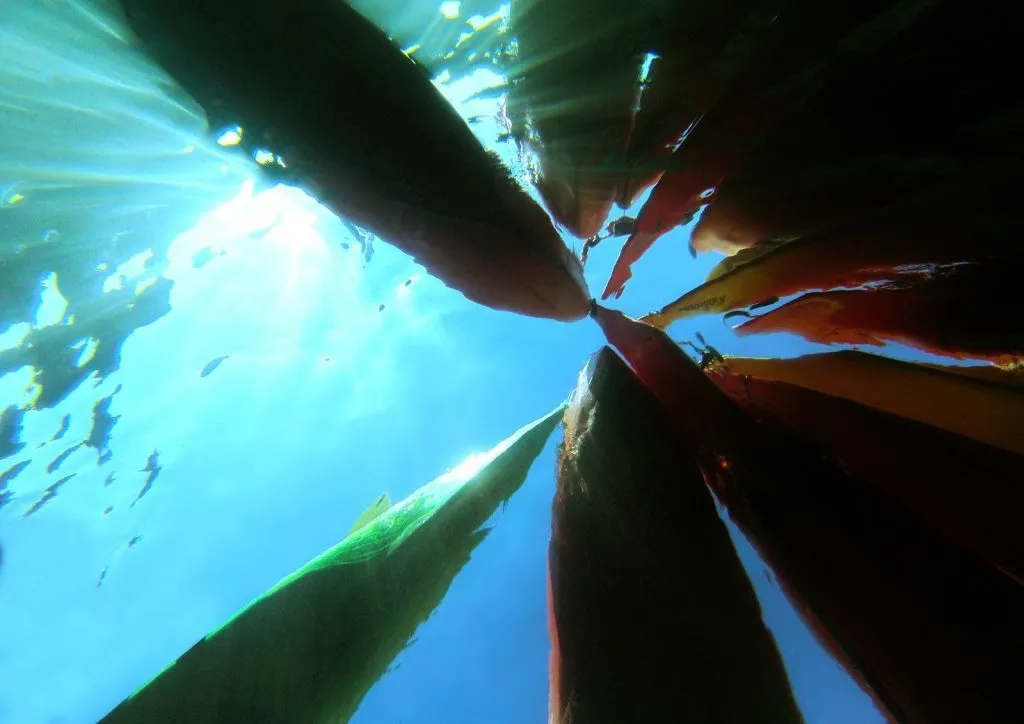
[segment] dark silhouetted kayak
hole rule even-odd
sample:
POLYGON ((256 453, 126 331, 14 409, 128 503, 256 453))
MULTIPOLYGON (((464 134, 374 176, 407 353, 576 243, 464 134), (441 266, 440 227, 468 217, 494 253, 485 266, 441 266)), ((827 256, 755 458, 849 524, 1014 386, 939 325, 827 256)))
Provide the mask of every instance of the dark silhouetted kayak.
POLYGON ((433 85, 429 75, 373 24, 340 0, 296 0, 286 3, 189 0, 121 0, 128 20, 147 52, 205 108, 213 129, 238 123, 246 150, 270 149, 286 162, 285 180, 297 182, 332 209, 408 253, 437 277, 477 303, 534 316, 573 321, 586 315, 588 301, 579 261, 563 244, 544 211, 530 199, 495 156, 483 150, 467 125, 433 85))
POLYGON ((617 355, 606 347, 596 354, 584 371, 565 417, 565 437, 560 449, 549 558, 549 586, 552 647, 549 721, 585 724, 637 722, 802 722, 774 639, 765 627, 755 594, 696 462, 684 452, 665 409, 617 355))
POLYGON ((555 219, 575 236, 588 239, 600 231, 616 198, 639 91, 645 19, 650 9, 643 5, 629 6, 613 0, 512 0, 510 7, 510 31, 516 39, 514 65, 509 72, 511 83, 508 99, 508 114, 515 137, 536 156, 538 167, 536 187, 555 219))

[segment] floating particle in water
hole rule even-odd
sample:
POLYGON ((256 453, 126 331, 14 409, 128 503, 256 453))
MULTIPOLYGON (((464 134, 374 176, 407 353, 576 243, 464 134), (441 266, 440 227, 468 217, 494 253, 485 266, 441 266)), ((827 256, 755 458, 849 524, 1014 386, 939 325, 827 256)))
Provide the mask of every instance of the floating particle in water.
POLYGON ((51 438, 51 441, 56 441, 61 439, 65 435, 69 428, 70 422, 70 414, 65 414, 62 419, 59 428, 51 438))
POLYGON ((41 236, 43 243, 56 243, 60 238, 60 233, 55 229, 50 229, 45 230, 41 236))
POLYGON ((47 466, 46 471, 47 473, 51 473, 58 469, 68 457, 82 446, 82 443, 78 443, 63 451, 47 466))
POLYGON ((383 304, 380 304, 378 308, 378 312, 380 312, 384 311, 386 305, 382 303, 383 304))
POLYGON ((229 355, 225 355, 216 357, 209 361, 202 369, 199 375, 202 379, 206 377, 218 368, 221 364, 223 362, 231 356, 229 355))
POLYGON ((418 276, 414 276, 407 279, 396 288, 396 298, 403 299, 407 297, 411 294, 411 289, 414 283, 418 281, 418 276))
POLYGON ((326 356, 323 358, 323 362, 328 363, 332 361, 332 359, 330 356, 326 356))
POLYGON ((158 450, 154 450, 150 455, 147 460, 146 466, 138 472, 146 472, 147 476, 143 486, 136 498, 129 507, 134 507, 150 490, 155 480, 159 475, 163 468, 159 464, 159 454, 158 450))
POLYGON ((27 517, 37 512, 56 496, 60 488, 64 486, 69 481, 76 476, 75 472, 60 479, 45 489, 43 495, 24 513, 22 517, 27 517))

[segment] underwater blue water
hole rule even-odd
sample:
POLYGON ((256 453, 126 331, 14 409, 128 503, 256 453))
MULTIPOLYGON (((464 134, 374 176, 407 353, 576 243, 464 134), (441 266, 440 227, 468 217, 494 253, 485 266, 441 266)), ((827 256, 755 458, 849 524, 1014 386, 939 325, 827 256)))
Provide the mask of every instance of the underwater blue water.
MULTIPOLYGON (((359 514, 385 490, 394 501, 552 408, 567 395, 587 358, 603 341, 590 321, 567 325, 497 312, 470 303, 429 276, 403 253, 377 241, 371 259, 351 231, 302 191, 260 184, 257 164, 204 140, 198 111, 166 95, 166 79, 123 43, 121 30, 89 5, 7 0, 0 14, 0 216, 0 254, 28 254, 53 244, 88 265, 131 229, 151 235, 155 251, 104 270, 110 295, 171 279, 170 312, 127 336, 114 371, 86 375, 55 405, 23 414, 19 450, 0 463, 0 470, 31 461, 7 486, 12 498, 0 510, 0 622, 0 723, 93 722, 238 608, 343 537, 359 514), (104 445, 73 447, 94 431, 95 405, 107 397, 114 424, 104 445), (27 226, 22 210, 55 189, 67 189, 62 206, 42 206, 27 226), (54 221, 61 214, 76 218, 74 236, 54 221)), ((546 721, 548 651, 545 580, 556 435, 442 604, 365 700, 354 721, 364 724, 524 723, 546 721)), ((880 722, 870 701, 814 641, 746 541, 732 529, 809 723, 880 722)), ((687 227, 668 234, 634 269, 634 279, 617 306, 634 315, 655 308, 702 281, 718 257, 689 258, 687 227)), ((717 318, 705 317, 672 327, 677 339, 699 332, 725 353, 792 356, 816 347, 784 334, 738 339, 717 318)), ((0 356, 42 331, 86 322, 67 318, 61 275, 40 274, 38 308, 0 335, 0 356)), ((27 407, 39 393, 31 365, 0 371, 0 407, 27 407)), ((495 113, 496 100, 464 101, 471 93, 496 81, 486 73, 441 84, 465 117, 495 113)), ((608 239, 591 253, 586 274, 593 290, 603 288, 620 242, 608 239)), ((495 123, 474 125, 482 140, 515 165, 495 123)), ((115 313, 113 302, 87 308, 100 320, 115 313)), ((88 369, 90 342, 84 339, 80 362, 88 369)), ((921 358, 908 350, 893 349, 894 356, 921 358)))

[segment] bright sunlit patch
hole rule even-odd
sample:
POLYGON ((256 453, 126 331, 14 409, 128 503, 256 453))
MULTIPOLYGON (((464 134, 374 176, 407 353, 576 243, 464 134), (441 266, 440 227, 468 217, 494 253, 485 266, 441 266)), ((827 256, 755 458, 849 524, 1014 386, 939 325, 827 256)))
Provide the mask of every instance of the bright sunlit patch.
POLYGON ((68 304, 65 298, 59 290, 57 274, 52 272, 42 282, 43 290, 40 298, 40 302, 35 321, 35 328, 42 328, 58 324, 63 320, 68 304))
POLYGON ((224 147, 236 146, 242 141, 243 135, 243 129, 239 126, 235 126, 225 130, 217 136, 216 141, 217 144, 224 147))
MULTIPOLYGON (((183 385, 192 385, 197 371, 218 355, 231 354, 232 372, 217 372, 210 378, 227 385, 232 375, 300 374, 288 386, 302 396, 333 388, 340 418, 354 420, 379 413, 395 403, 405 383, 404 364, 410 351, 442 346, 444 337, 438 333, 437 285, 417 283, 423 273, 405 255, 383 244, 369 264, 362 253, 346 253, 345 246, 355 251, 359 242, 350 229, 301 189, 279 186, 253 195, 242 193, 203 216, 197 225, 174 240, 168 252, 169 265, 162 275, 171 280, 171 314, 136 334, 125 345, 124 366, 145 364, 149 376, 181 377, 183 385), (175 357, 188 359, 185 376, 143 341, 151 335, 165 344, 174 337, 175 357), (214 247, 225 250, 217 263, 195 267, 191 261, 196 253, 214 247), (412 285, 418 286, 415 301, 407 296, 412 285)), ((154 397, 151 404, 173 404, 154 397)), ((213 384, 204 378, 204 389, 213 384)))
POLYGON ((150 277, 150 278, 140 281, 136 286, 134 293, 136 297, 140 296, 148 289, 158 282, 158 277, 150 277))
POLYGON ((283 215, 280 222, 266 238, 268 243, 282 246, 287 249, 293 261, 304 251, 314 249, 318 250, 326 247, 323 237, 316 230, 317 214, 308 210, 292 210, 283 215))
POLYGON ((77 350, 78 354, 74 362, 75 367, 81 368, 93 359, 98 348, 98 340, 91 338, 81 340, 72 347, 77 350))
POLYGON ((500 88, 506 81, 501 75, 490 69, 478 68, 473 72, 452 81, 447 70, 443 71, 434 81, 435 85, 446 99, 453 105, 464 118, 469 116, 485 114, 496 115, 499 101, 495 98, 471 98, 475 94, 490 88, 500 88))
POLYGON ((645 94, 647 90, 651 75, 654 63, 660 56, 652 52, 648 52, 644 57, 638 76, 638 83, 640 87, 640 91, 637 95, 634 111, 638 111, 643 107, 645 94))
POLYGON ((10 371, 0 377, 0 399, 4 400, 4 405, 15 404, 21 407, 27 407, 38 394, 33 382, 36 372, 32 366, 24 366, 18 369, 10 371))
POLYGON ((153 257, 153 251, 148 249, 137 254, 118 266, 104 282, 103 289, 104 293, 108 293, 122 289, 126 281, 140 276, 144 273, 147 265, 153 257))
POLYGON ((656 53, 652 52, 648 52, 644 57, 640 72, 640 82, 644 83, 650 80, 651 76, 651 71, 655 60, 661 57, 656 53))
POLYGON ((500 7, 498 11, 489 16, 485 17, 480 15, 474 15, 466 20, 467 25, 475 31, 488 26, 494 23, 504 21, 508 19, 510 5, 506 4, 500 7))
POLYGON ((0 352, 18 347, 30 333, 32 328, 30 324, 25 322, 20 322, 11 325, 4 332, 0 333, 0 352))
POLYGON ((253 157, 257 164, 264 166, 275 164, 283 168, 287 168, 287 165, 282 158, 282 157, 267 149, 262 149, 256 149, 253 155, 253 157))
POLYGON ((519 439, 543 420, 543 418, 520 427, 517 431, 490 450, 484 453, 476 452, 471 453, 460 463, 446 472, 432 483, 431 487, 436 486, 441 490, 457 488, 474 477, 514 445, 519 439))
POLYGON ((254 195, 255 187, 255 180, 252 178, 248 178, 243 183, 237 195, 234 200, 236 202, 246 202, 251 201, 254 195))
MULTIPOLYGON (((260 237, 263 252, 278 257, 282 255, 278 285, 283 281, 283 289, 279 288, 279 293, 296 294, 312 274, 320 275, 316 263, 311 257, 318 257, 327 251, 325 241, 317 230, 318 213, 306 205, 313 200, 298 189, 279 187, 254 195, 254 180, 248 179, 236 197, 208 214, 205 221, 211 225, 204 234, 196 234, 195 239, 209 246, 212 235, 220 248, 242 250, 243 238, 247 253, 257 252, 250 238, 254 233, 260 237), (300 197, 308 202, 297 202, 300 197)), ((183 266, 200 248, 187 243, 188 234, 176 240, 169 251, 172 267, 183 266)), ((267 310, 284 315, 287 310, 277 306, 279 299, 267 310)), ((294 316, 301 317, 301 313, 297 310, 294 316)), ((172 268, 170 277, 176 276, 172 268)))
POLYGON ((465 460, 450 470, 449 475, 461 481, 468 480, 477 474, 494 457, 486 453, 473 452, 465 460))
POLYGON ((414 275, 397 286, 396 293, 396 297, 399 299, 403 299, 409 296, 412 288, 419 280, 419 275, 414 275))
POLYGON ((455 1, 448 1, 442 3, 440 6, 440 11, 441 15, 450 20, 458 18, 460 13, 461 2, 455 1))
MULTIPOLYGON (((234 198, 210 211, 205 218, 219 230, 213 236, 218 239, 239 234, 249 234, 272 225, 280 210, 276 201, 277 196, 266 193, 260 195, 261 203, 255 202, 255 180, 251 177, 244 180, 234 198)), ((169 253, 173 260, 176 250, 183 249, 178 239, 172 243, 169 253)), ((189 251, 189 258, 198 251, 199 246, 189 251)), ((201 246, 209 246, 208 241, 201 246)))

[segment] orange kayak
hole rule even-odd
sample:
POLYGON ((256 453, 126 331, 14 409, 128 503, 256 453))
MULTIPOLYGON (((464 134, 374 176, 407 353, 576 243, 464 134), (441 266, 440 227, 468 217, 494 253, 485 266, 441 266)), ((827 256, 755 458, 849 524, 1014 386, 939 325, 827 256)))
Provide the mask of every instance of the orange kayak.
POLYGON ((832 353, 813 354, 791 359, 726 358, 731 372, 756 378, 784 382, 851 401, 973 439, 996 448, 1018 454, 1024 453, 1024 389, 935 368, 856 351, 841 351, 832 353))
POLYGON ((882 346, 887 342, 897 342, 938 355, 960 359, 984 360, 1003 366, 1024 361, 1024 340, 1017 311, 1015 281, 1009 268, 966 271, 930 280, 916 286, 809 293, 768 312, 754 317, 733 329, 739 335, 787 331, 821 344, 853 344, 882 346))

